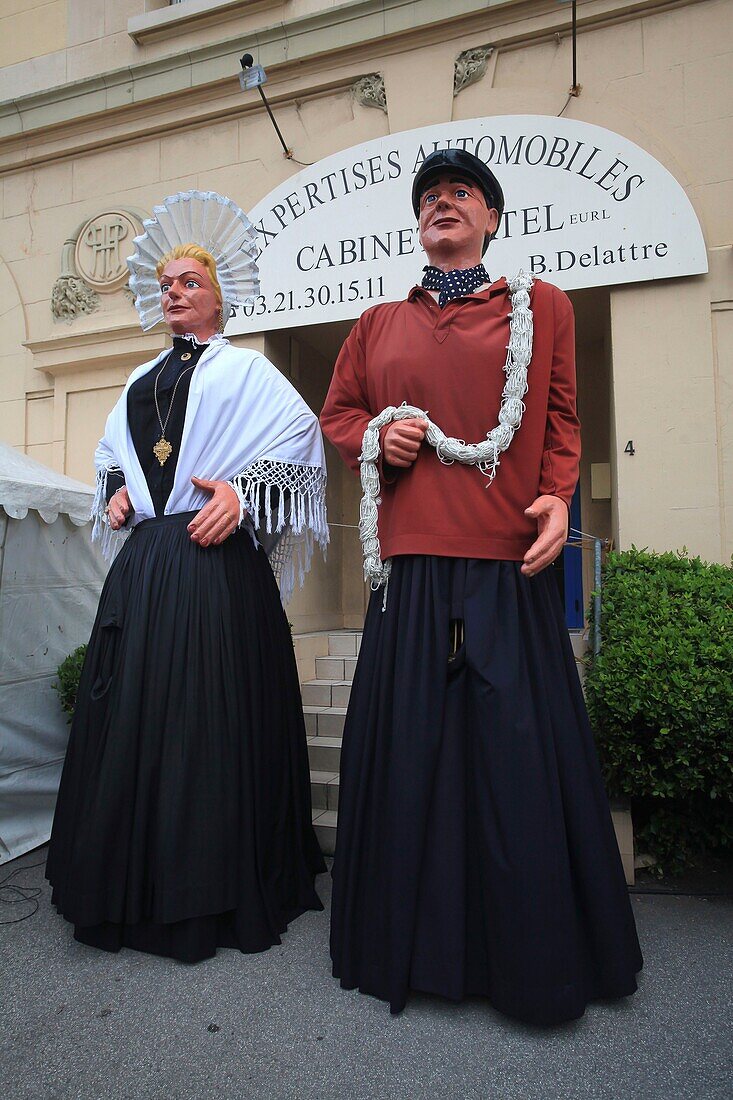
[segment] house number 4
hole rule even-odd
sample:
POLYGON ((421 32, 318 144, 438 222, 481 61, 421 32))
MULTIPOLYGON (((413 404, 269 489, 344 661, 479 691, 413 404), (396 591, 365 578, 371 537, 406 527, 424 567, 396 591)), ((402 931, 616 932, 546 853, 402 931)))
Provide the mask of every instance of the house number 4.
POLYGON ((629 439, 624 449, 624 453, 633 456, 635 453, 635 449, 634 445, 633 440, 629 439))

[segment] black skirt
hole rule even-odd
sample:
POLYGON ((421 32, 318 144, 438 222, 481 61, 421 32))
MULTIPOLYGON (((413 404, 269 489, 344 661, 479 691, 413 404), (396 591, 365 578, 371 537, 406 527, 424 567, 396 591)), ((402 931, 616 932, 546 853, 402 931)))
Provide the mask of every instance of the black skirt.
POLYGON ((410 989, 455 999, 482 994, 500 1011, 530 1023, 553 1024, 579 1017, 590 999, 631 995, 642 959, 591 732, 554 578, 546 571, 531 580, 521 575, 520 563, 408 556, 394 559, 385 612, 381 590, 371 600, 345 728, 341 765, 338 839, 334 867, 331 946, 334 974, 345 988, 357 988, 389 1002, 394 1013, 403 1010, 410 989), (452 619, 463 621, 465 641, 450 661, 452 619))
POLYGON ((135 529, 111 567, 103 591, 82 674, 46 865, 56 907, 75 927, 76 939, 111 950, 127 946, 192 962, 212 955, 220 945, 255 953, 277 943, 289 921, 307 909, 321 909, 313 877, 325 869, 312 828, 309 777, 303 716, 291 636, 270 566, 247 532, 240 530, 218 547, 200 548, 188 536, 189 513, 143 521, 135 529))

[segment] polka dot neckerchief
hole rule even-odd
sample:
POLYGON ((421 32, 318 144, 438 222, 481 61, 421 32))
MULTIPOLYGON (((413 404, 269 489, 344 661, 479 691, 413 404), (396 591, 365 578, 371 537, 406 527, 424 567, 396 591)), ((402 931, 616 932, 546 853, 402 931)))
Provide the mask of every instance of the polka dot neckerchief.
POLYGON ((440 308, 453 299, 473 293, 478 287, 491 281, 485 267, 481 263, 469 269, 456 269, 445 273, 433 266, 427 266, 423 269, 425 273, 421 284, 424 289, 440 291, 438 302, 440 308))

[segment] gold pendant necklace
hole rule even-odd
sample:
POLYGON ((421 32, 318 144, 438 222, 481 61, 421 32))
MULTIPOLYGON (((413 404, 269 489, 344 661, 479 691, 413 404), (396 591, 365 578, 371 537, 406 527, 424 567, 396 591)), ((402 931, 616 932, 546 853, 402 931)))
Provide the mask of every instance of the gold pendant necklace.
MULTIPOLYGON (((153 453, 162 468, 174 450, 171 444, 165 437, 165 432, 172 410, 178 386, 182 377, 196 366, 196 363, 182 371, 175 383, 167 415, 164 423, 161 417, 158 400, 158 381, 170 358, 170 354, 164 362, 156 377, 154 385, 154 400, 161 433, 160 438, 153 446, 153 453)), ((182 361, 191 358, 191 353, 187 352, 181 356, 182 361)))
POLYGON ((172 453, 172 445, 161 434, 161 437, 157 443, 153 446, 153 452, 160 465, 163 466, 172 453))

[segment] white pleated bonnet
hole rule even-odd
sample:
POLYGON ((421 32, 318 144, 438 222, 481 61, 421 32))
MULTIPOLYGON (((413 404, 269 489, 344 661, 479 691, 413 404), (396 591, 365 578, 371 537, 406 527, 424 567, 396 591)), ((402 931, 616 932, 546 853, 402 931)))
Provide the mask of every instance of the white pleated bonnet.
POLYGON ((147 331, 162 320, 161 293, 156 268, 160 260, 176 246, 193 243, 208 251, 214 259, 222 295, 225 324, 234 307, 250 301, 259 293, 258 247, 255 229, 246 214, 232 200, 213 191, 190 190, 167 197, 162 204, 153 208, 153 216, 143 222, 144 233, 134 239, 135 251, 126 261, 131 274, 129 285, 133 292, 143 331, 147 331))

